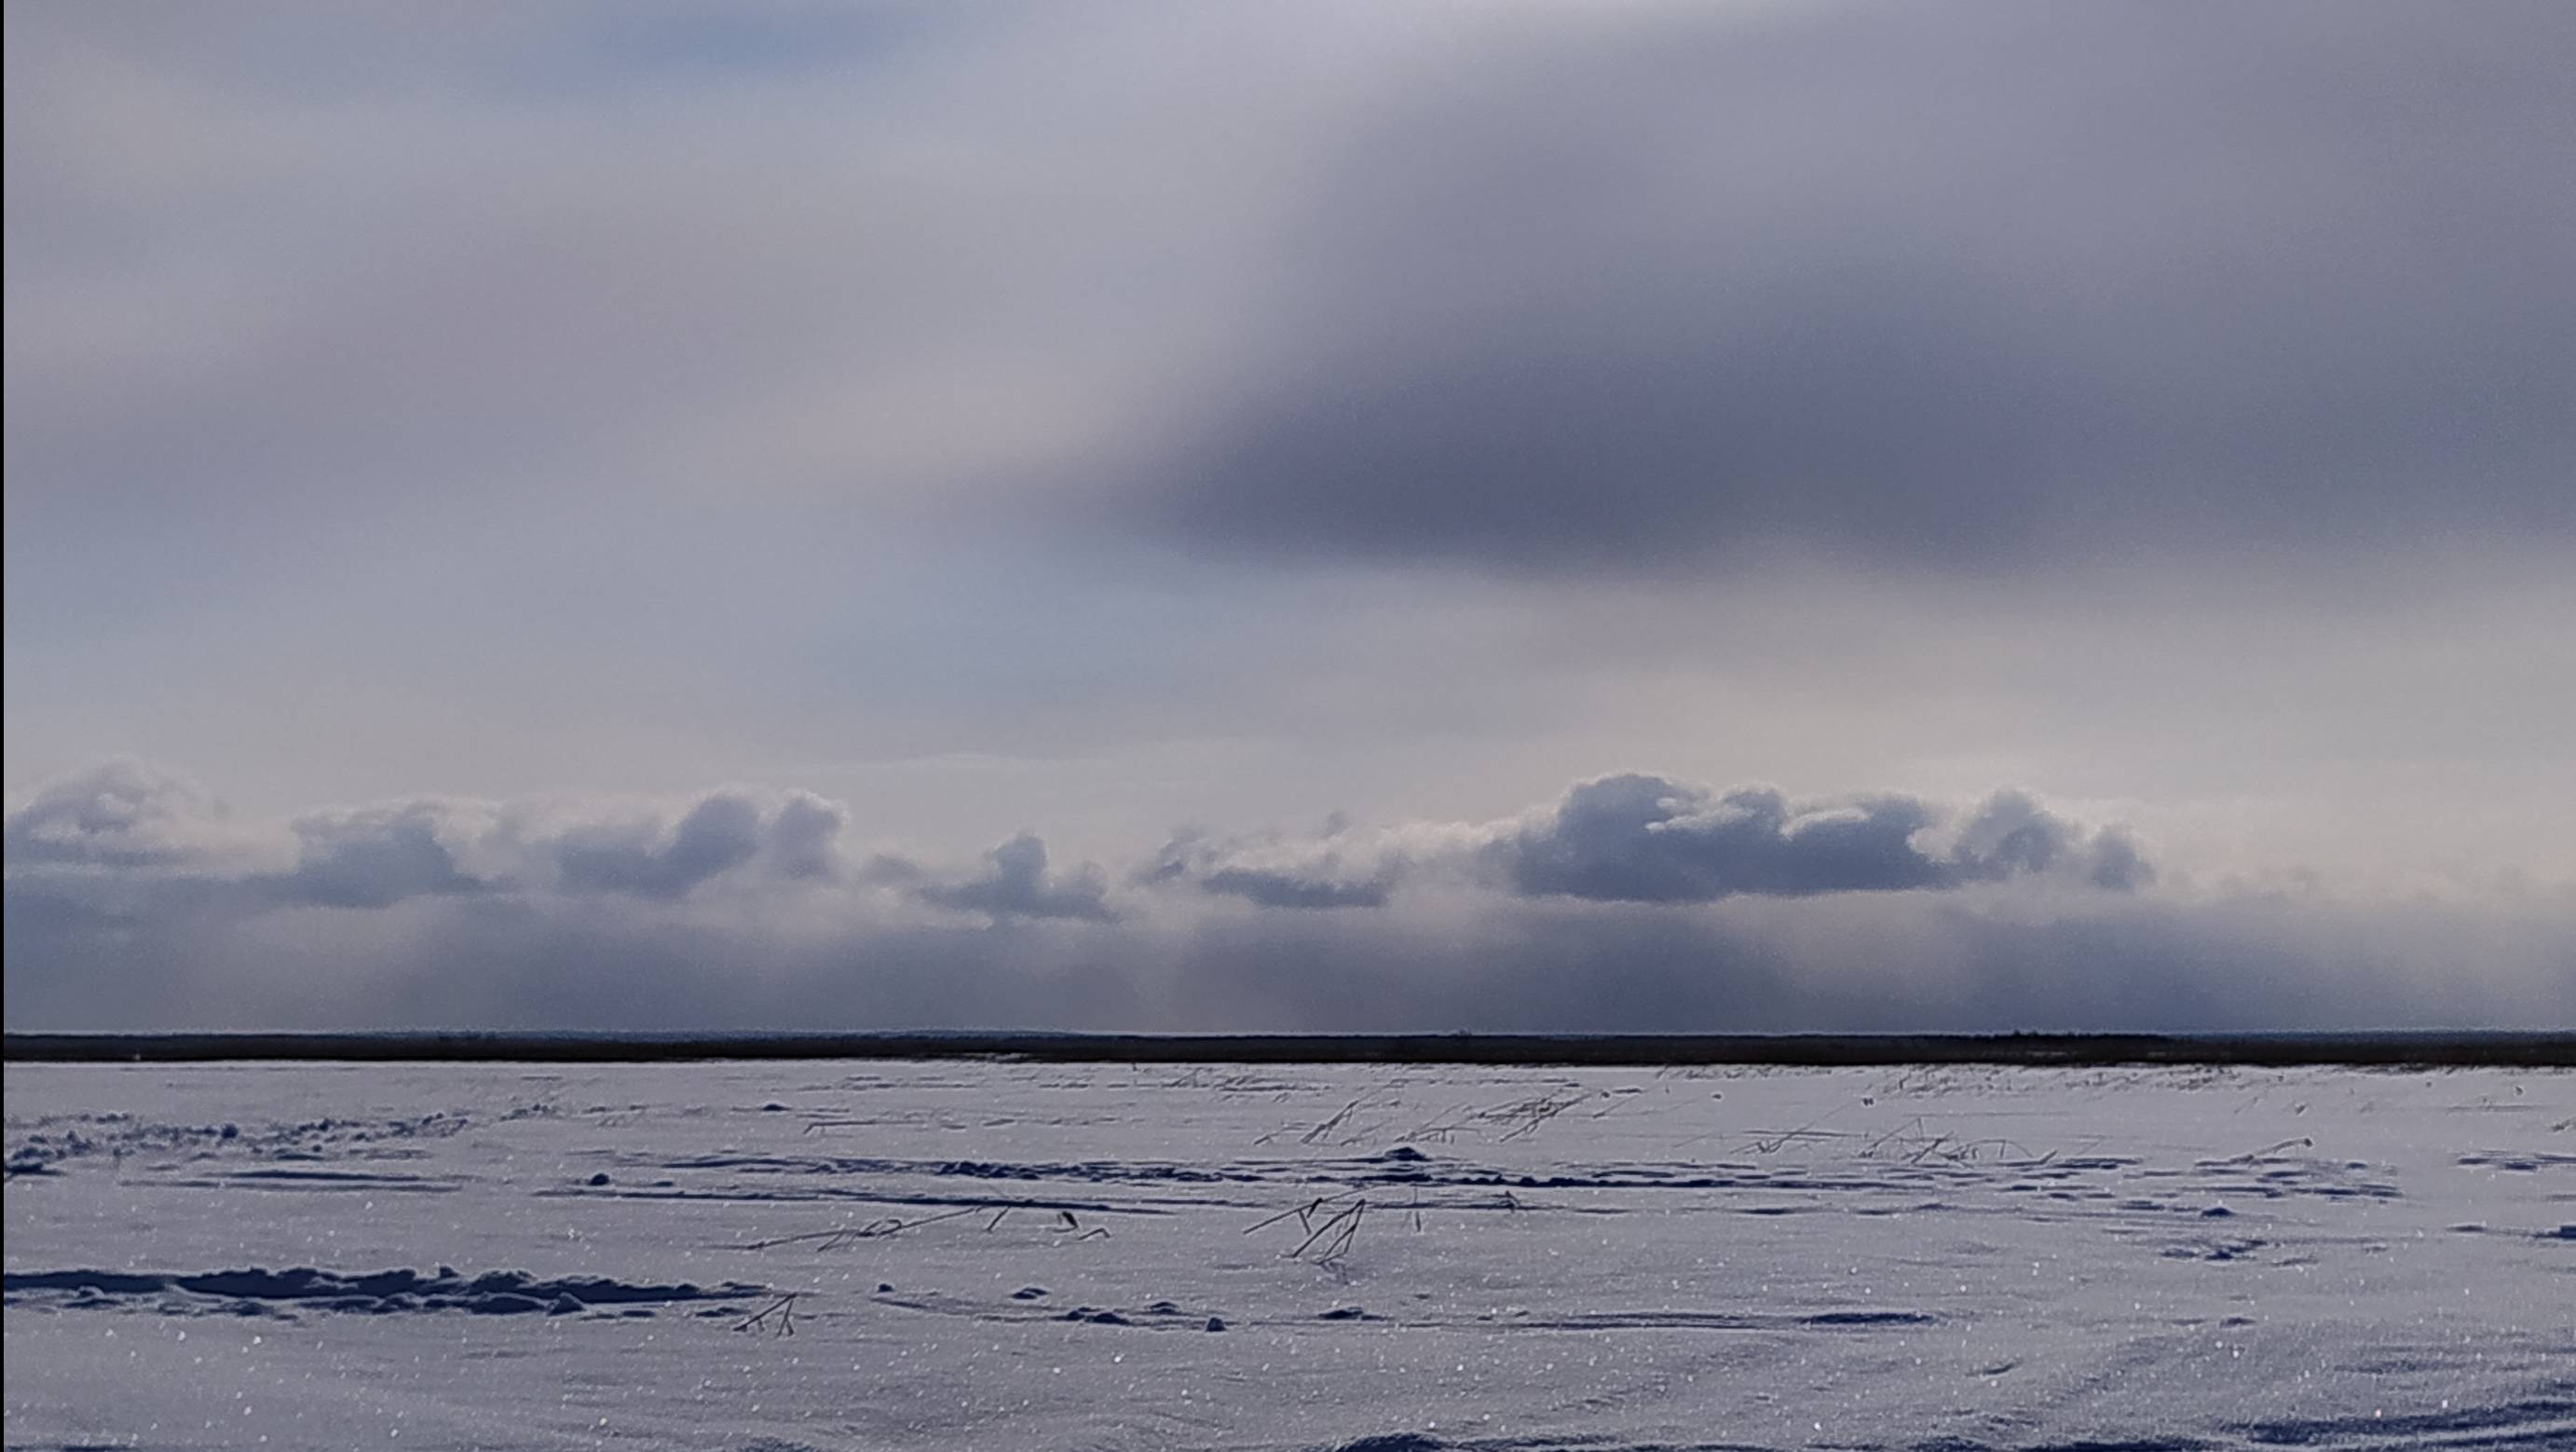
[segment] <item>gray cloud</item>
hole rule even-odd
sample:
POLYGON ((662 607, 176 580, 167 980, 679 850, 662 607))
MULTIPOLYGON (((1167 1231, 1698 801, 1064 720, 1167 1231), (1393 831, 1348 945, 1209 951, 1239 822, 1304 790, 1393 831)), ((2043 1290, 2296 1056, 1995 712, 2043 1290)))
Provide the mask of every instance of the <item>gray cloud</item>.
POLYGON ((137 761, 113 760, 44 784, 25 803, 11 802, 5 825, 5 853, 10 864, 50 864, 107 867, 169 867, 205 857, 222 820, 220 808, 180 778, 137 761))
POLYGON ((492 844, 513 857, 523 878, 568 892, 619 894, 674 901, 717 879, 742 874, 806 883, 835 880, 843 871, 839 841, 849 822, 847 808, 808 793, 764 794, 727 790, 706 794, 677 815, 608 815, 598 820, 555 823, 530 819, 524 809, 502 813, 492 844))
POLYGON ((763 825, 758 807, 740 796, 719 794, 700 802, 667 831, 584 828, 566 834, 550 845, 562 884, 567 890, 625 892, 649 897, 676 898, 715 876, 746 864, 760 851, 763 825))
POLYGON ((2576 10, 2543 3, 2441 8, 2338 3, 2247 6, 1993 4, 1580 13, 1476 38, 1362 131, 1299 209, 1274 331, 1250 330, 1246 361, 1141 480, 1145 515, 1225 548, 1546 568, 1628 568, 1788 550, 1971 569, 2156 550, 2349 552, 2417 541, 2576 536, 2565 462, 2576 445, 2576 183, 2544 139, 2576 133, 2576 10))
POLYGON ((1039 837, 1023 833, 989 851, 981 873, 953 881, 930 878, 916 865, 889 858, 879 870, 891 879, 908 882, 911 895, 923 903, 950 910, 987 914, 997 919, 1048 918, 1106 921, 1113 915, 1106 903, 1107 880, 1098 868, 1086 864, 1070 872, 1049 872, 1046 848, 1039 837))
POLYGON ((1383 881, 1335 882, 1304 879, 1289 874, 1238 868, 1220 868, 1199 879, 1201 886, 1212 892, 1239 897, 1258 906, 1307 909, 1384 906, 1391 888, 1383 881))
MULTIPOLYGON (((746 493, 830 498, 881 521, 958 500, 981 522, 999 493, 1097 526, 1106 487, 1120 527, 1249 549, 1538 566, 1671 564, 1788 547, 1950 565, 2254 542, 2327 550, 2444 536, 2576 533, 2565 489, 2576 315, 2561 263, 2576 235, 2576 190, 2541 139, 2575 128, 2576 22, 2562 5, 2498 0, 2470 16, 2380 1, 2177 7, 2140 3, 1446 11, 1237 7, 1187 28, 1145 11, 1082 22, 962 11, 897 26, 581 5, 509 22, 202 23, 90 5, 10 15, 11 519, 47 538, 115 539, 193 586, 232 586, 205 537, 266 550, 275 518, 384 543, 404 514, 371 507, 472 478, 657 509, 719 470, 746 493), (630 38, 668 28, 777 63, 691 66, 630 38)), ((24 601, 72 614, 89 562, 23 548, 12 563, 45 573, 24 601)))
MULTIPOLYGON (((173 875, 277 906, 382 908, 419 898, 501 893, 624 897, 673 904, 722 879, 754 893, 768 888, 886 890, 913 904, 994 918, 1111 921, 1119 915, 1108 874, 1092 863, 1053 869, 1042 838, 1022 832, 961 873, 888 852, 850 871, 847 808, 809 793, 710 792, 666 812, 427 799, 307 814, 268 842, 250 825, 227 826, 209 799, 179 778, 135 763, 113 763, 46 785, 6 818, 10 874, 72 869, 145 881, 173 875), (259 871, 262 852, 280 856, 291 834, 293 866, 259 871), (227 843, 231 859, 208 856, 201 844, 227 843)), ((2119 829, 2088 829, 2011 790, 1964 814, 1901 794, 1797 806, 1772 788, 1710 789, 1653 775, 1627 774, 1578 783, 1554 806, 1496 823, 1418 822, 1362 830, 1338 814, 1319 834, 1182 832, 1122 878, 1138 894, 1176 885, 1270 909, 1381 909, 1405 888, 1470 888, 1609 901, 1705 902, 1727 897, 1949 889, 2025 878, 2125 892, 2153 881, 2153 867, 2119 829)))
POLYGON ((768 824, 766 848, 781 876, 796 880, 825 880, 835 877, 841 870, 838 842, 850 823, 848 809, 808 792, 791 793, 768 824))
POLYGON ((276 890, 288 901, 333 907, 382 908, 415 896, 478 892, 493 885, 461 871, 445 835, 453 831, 452 817, 433 803, 412 804, 309 817, 294 824, 301 848, 296 869, 275 881, 276 890))
POLYGON ((781 883, 827 883, 840 877, 847 808, 808 793, 711 792, 670 813, 612 805, 577 808, 428 798, 313 812, 278 830, 231 818, 217 802, 179 776, 141 763, 115 760, 46 784, 9 811, 6 821, 7 867, 12 875, 65 871, 135 883, 182 881, 195 895, 227 897, 251 906, 381 909, 418 898, 495 893, 606 894, 673 902, 728 874, 781 883), (262 865, 279 858, 292 861, 282 870, 262 865))
POLYGON ((2025 793, 2007 791, 1994 794, 1966 824, 1943 864, 1955 878, 1992 881, 2023 873, 2043 873, 2072 867, 2090 886, 2124 892, 2152 883, 2154 869, 2128 834, 2113 828, 2091 833, 2047 811, 2025 793))
POLYGON ((1693 903, 1741 895, 1795 897, 1835 893, 1946 890, 2025 877, 2110 891, 2132 891, 2153 882, 2154 869, 2135 842, 2118 828, 2091 829, 2050 811, 2024 792, 2003 790, 1964 815, 1918 798, 1890 793, 1825 804, 1794 804, 1778 790, 1753 786, 1724 792, 1649 774, 1625 774, 1579 783, 1551 808, 1498 824, 1417 823, 1369 834, 1338 825, 1320 837, 1178 835, 1137 875, 1142 883, 1191 882, 1205 891, 1275 908, 1379 907, 1406 883, 1450 881, 1494 886, 1521 896, 1560 896, 1607 901, 1693 903))
POLYGON ((830 881, 842 872, 838 840, 848 821, 847 809, 802 791, 777 797, 724 789, 704 795, 673 814, 608 807, 570 815, 523 805, 420 801, 309 816, 294 825, 301 848, 296 868, 271 884, 288 901, 322 906, 381 907, 413 897, 505 890, 617 895, 673 902, 720 878, 744 874, 789 881, 830 881))
POLYGON ((1377 843, 1346 856, 1340 841, 1348 824, 1337 816, 1319 841, 1296 841, 1275 833, 1225 838, 1194 830, 1176 834, 1136 876, 1140 883, 1192 882, 1204 892, 1237 898, 1261 907, 1315 910, 1382 907, 1413 863, 1400 852, 1377 843))
POLYGON ((1936 806, 1911 797, 1882 794, 1845 806, 1798 810, 1777 790, 1746 787, 1719 795, 1654 776, 1625 774, 1578 785, 1547 818, 1499 839, 1488 849, 1513 887, 1525 893, 1650 902, 1696 902, 1743 894, 1798 897, 1825 893, 1943 889, 2061 870, 2098 889, 2129 890, 2152 880, 2152 870, 2129 838, 2113 829, 2094 833, 2049 812, 2022 792, 1998 792, 1969 818, 1945 852, 1923 841, 1944 816, 1936 806))
POLYGON ((1521 892, 1631 901, 1704 901, 1740 893, 1795 896, 1838 891, 1887 891, 1948 886, 1955 878, 1945 865, 1917 851, 1911 839, 1934 822, 1930 810, 1909 798, 1874 798, 1854 808, 1793 818, 1779 792, 1745 788, 1717 797, 1652 776, 1628 774, 1575 787, 1547 821, 1495 844, 1506 878, 1521 892))
POLYGON ((1111 917, 1106 874, 1091 864, 1051 871, 1042 839, 1024 833, 990 850, 976 869, 949 873, 906 857, 880 853, 855 873, 846 862, 851 813, 843 805, 806 792, 712 791, 664 811, 610 803, 581 805, 424 799, 309 813, 276 832, 228 822, 218 805, 179 776, 143 764, 116 760, 46 784, 6 816, 7 867, 13 879, 72 869, 127 893, 159 883, 163 902, 180 882, 190 903, 227 899, 240 911, 303 907, 382 909, 418 899, 486 894, 624 898, 673 905, 720 881, 746 890, 892 887, 903 899, 944 910, 1008 919, 1057 918, 1104 921, 1111 917), (291 868, 262 870, 258 859, 290 855, 291 868))

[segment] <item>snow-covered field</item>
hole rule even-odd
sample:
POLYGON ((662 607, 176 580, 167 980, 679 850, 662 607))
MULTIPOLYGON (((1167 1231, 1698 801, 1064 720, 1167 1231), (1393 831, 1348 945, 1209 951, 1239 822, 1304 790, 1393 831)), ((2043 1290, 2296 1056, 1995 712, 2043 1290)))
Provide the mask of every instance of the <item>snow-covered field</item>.
POLYGON ((813 1062, 624 1066, 12 1066, 6 1072, 6 1433, 10 1447, 1341 1448, 2576 1446, 2576 1076, 2564 1072, 2269 1070, 1588 1070, 813 1062))

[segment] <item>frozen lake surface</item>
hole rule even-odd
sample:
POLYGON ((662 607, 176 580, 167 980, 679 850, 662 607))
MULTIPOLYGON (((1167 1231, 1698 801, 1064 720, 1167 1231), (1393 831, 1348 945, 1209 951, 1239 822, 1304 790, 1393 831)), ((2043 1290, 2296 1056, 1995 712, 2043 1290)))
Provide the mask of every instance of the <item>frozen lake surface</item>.
POLYGON ((10 1066, 6 1072, 6 1434, 9 1447, 1220 1448, 2339 1448, 2576 1446, 2576 1076, 2564 1071, 1944 1068, 1662 1070, 961 1063, 10 1066))

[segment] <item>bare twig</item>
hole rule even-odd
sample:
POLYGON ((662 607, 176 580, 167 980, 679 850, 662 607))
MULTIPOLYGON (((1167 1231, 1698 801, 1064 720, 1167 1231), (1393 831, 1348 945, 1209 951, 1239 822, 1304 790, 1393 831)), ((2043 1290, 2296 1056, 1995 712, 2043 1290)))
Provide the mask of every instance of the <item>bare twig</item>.
POLYGON ((1319 1265, 1335 1265, 1348 1252, 1369 1204, 1364 1198, 1353 1204, 1345 1222, 1342 1232, 1316 1260, 1319 1265))
POLYGON ((794 1335, 793 1306, 800 1293, 786 1293, 778 1297, 763 1308, 730 1328, 738 1332, 753 1332, 767 1322, 774 1327, 774 1334, 781 1336, 794 1335))
MULTIPOLYGON (((1334 1214, 1312 1230, 1303 1242, 1288 1254, 1288 1258, 1302 1258, 1308 1249, 1346 1222, 1355 1229, 1358 1217, 1365 1210, 1367 1201, 1363 1197, 1334 1214)), ((1331 1259, 1330 1252, 1318 1259, 1331 1259)), ((1346 1234, 1341 1244, 1347 1246, 1348 1238, 1346 1234)))
POLYGON ((1338 1128, 1366 1101, 1366 1095, 1348 1102, 1343 1108, 1305 1132, 1300 1139, 1300 1143, 1311 1145, 1338 1128))
MULTIPOLYGON (((992 1207, 988 1204, 977 1204, 909 1220, 893 1217, 885 1217, 857 1225, 843 1225, 824 1230, 770 1238, 727 1246, 732 1249, 763 1250, 785 1245, 810 1243, 826 1251, 854 1241, 882 1238, 929 1225, 983 1213, 992 1207)), ((1007 1204, 1000 1207, 1002 1213, 1022 1205, 1007 1204)), ((999 1213, 987 1230, 1000 1223, 999 1213)), ((1064 1217, 1069 1226, 1073 1222, 1067 1211, 1064 1217)))
POLYGON ((2290 1138, 2254 1151, 2230 1158, 2208 1162, 2213 1164, 2224 1165, 2247 1163, 2267 1158, 2286 1148, 2295 1147, 2312 1148, 2314 1143, 2312 1138, 2302 1136, 2290 1138))
POLYGON ((1336 1203, 1358 1193, 1357 1188, 1348 1188, 1329 1196, 1320 1195, 1307 1202, 1266 1218, 1247 1228, 1243 1233, 1248 1235, 1292 1217, 1297 1218, 1303 1228, 1312 1229, 1311 1216, 1325 1205, 1336 1203))

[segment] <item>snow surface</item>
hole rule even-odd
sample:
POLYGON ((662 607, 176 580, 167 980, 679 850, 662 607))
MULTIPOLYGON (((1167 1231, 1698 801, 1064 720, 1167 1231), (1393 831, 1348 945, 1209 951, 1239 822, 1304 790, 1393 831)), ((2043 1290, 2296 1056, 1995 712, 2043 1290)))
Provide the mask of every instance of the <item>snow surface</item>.
POLYGON ((2480 1070, 1588 1070, 816 1062, 640 1065, 12 1066, 6 1071, 6 1440, 11 1447, 1344 1448, 2576 1447, 2576 1073, 2480 1070))

